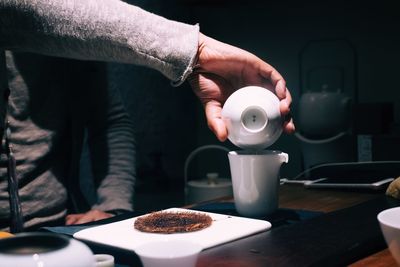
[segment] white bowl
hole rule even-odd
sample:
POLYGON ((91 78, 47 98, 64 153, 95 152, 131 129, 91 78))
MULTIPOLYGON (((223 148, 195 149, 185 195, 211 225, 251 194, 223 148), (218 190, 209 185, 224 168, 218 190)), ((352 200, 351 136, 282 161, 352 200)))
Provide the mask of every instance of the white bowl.
POLYGON ((261 150, 273 144, 278 139, 282 132, 282 120, 280 112, 280 103, 278 97, 273 93, 267 89, 256 86, 248 86, 237 90, 227 99, 223 107, 221 115, 228 129, 228 139, 235 145, 244 149, 261 150))
POLYGON ((140 258, 144 267, 156 267, 160 266, 167 267, 194 267, 196 264, 198 256, 202 248, 199 244, 193 242, 182 240, 165 240, 163 241, 156 241, 147 243, 136 248, 135 252, 140 258))
POLYGON ((400 207, 393 208, 387 209, 379 213, 377 217, 386 242, 391 253, 399 265, 400 263, 400 207))

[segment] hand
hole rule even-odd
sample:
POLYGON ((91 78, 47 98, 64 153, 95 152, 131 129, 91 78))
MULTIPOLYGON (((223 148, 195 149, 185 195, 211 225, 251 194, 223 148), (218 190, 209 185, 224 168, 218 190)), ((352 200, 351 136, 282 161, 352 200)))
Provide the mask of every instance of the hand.
POLYGON ((225 124, 221 117, 221 113, 223 104, 230 95, 236 90, 242 87, 250 85, 260 86, 268 89, 275 93, 280 100, 280 109, 281 113, 285 118, 285 122, 283 128, 286 133, 292 133, 295 129, 292 118, 290 118, 290 107, 292 100, 290 93, 286 87, 286 83, 282 76, 271 66, 254 55, 248 52, 233 46, 215 40, 200 33, 199 39, 198 62, 193 73, 189 76, 188 80, 196 95, 198 96, 204 107, 207 119, 208 126, 215 134, 220 141, 226 141, 228 134, 227 129, 225 124))
POLYGON ((103 219, 109 218, 115 215, 112 215, 114 214, 104 212, 99 210, 91 210, 85 213, 73 214, 71 214, 67 215, 65 224, 68 225, 79 224, 86 223, 103 219))

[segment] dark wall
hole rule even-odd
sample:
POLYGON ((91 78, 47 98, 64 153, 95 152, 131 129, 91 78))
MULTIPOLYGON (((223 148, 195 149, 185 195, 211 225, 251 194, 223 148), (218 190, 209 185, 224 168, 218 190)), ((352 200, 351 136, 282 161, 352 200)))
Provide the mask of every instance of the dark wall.
MULTIPOLYGON (((400 17, 396 14, 395 7, 387 1, 376 3, 367 3, 347 1, 217 1, 219 5, 212 1, 192 1, 192 8, 193 22, 199 22, 203 32, 216 38, 238 46, 253 52, 279 70, 286 79, 288 87, 291 91, 294 99, 293 106, 295 122, 297 115, 297 106, 301 92, 307 90, 302 82, 305 78, 306 68, 305 62, 320 62, 325 60, 327 65, 339 65, 348 73, 343 82, 346 90, 356 103, 374 103, 389 102, 394 104, 396 124, 400 120, 398 107, 400 96, 397 79, 399 68, 397 63, 400 59, 400 17), (339 47, 323 57, 313 49, 306 49, 310 47, 315 48, 322 42, 334 42, 339 41, 348 44, 348 50, 344 51, 339 47)), ((282 175, 292 177, 302 170, 302 156, 300 142, 293 136, 283 135, 272 148, 289 152, 291 162, 282 169, 282 175)), ((199 143, 211 142, 212 138, 208 138, 209 133, 205 131, 199 134, 199 143)))
MULTIPOLYGON (((400 54, 400 32, 399 17, 396 10, 389 1, 370 4, 340 1, 198 1, 192 0, 154 1, 130 1, 146 9, 170 18, 190 23, 199 23, 202 32, 217 39, 249 50, 277 68, 285 78, 293 96, 293 108, 295 121, 297 104, 301 93, 304 89, 302 83, 302 61, 301 54, 308 45, 324 41, 343 41, 349 44, 352 60, 338 62, 348 69, 351 75, 345 82, 350 94, 355 97, 354 101, 361 103, 390 102, 395 105, 395 120, 398 125, 400 119, 398 107, 400 97, 398 81, 400 54), (350 66, 344 62, 353 62, 354 66, 350 66)), ((206 126, 202 108, 191 92, 187 84, 177 88, 172 88, 164 77, 154 71, 137 67, 115 64, 109 66, 111 85, 122 90, 128 109, 134 119, 137 133, 138 151, 139 182, 178 180, 182 179, 184 162, 188 154, 197 147, 208 144, 220 144, 206 126)), ((290 153, 290 162, 282 169, 282 176, 293 177, 302 170, 301 143, 293 136, 283 135, 272 148, 290 153)), ((222 154, 211 154, 197 158, 192 171, 194 176, 205 176, 205 170, 222 172, 222 176, 228 175, 226 157, 222 154)), ((313 56, 318 57, 311 52, 308 59, 312 62, 313 56)), ((230 143, 226 141, 225 146, 234 149, 230 143)), ((329 60, 342 57, 330 55, 329 60)))
MULTIPOLYGON (((160 187, 163 191, 177 182, 182 182, 184 161, 186 157, 196 146, 197 118, 196 109, 197 100, 192 92, 190 87, 186 84, 176 88, 171 86, 169 80, 156 71, 147 68, 129 65, 112 63, 108 65, 109 85, 114 88, 120 90, 127 109, 133 119, 136 135, 138 176, 137 187, 138 191, 153 191, 160 187)), ((179 6, 168 4, 161 1, 126 1, 137 5, 149 11, 166 17, 178 19, 179 15, 184 13, 179 6)))

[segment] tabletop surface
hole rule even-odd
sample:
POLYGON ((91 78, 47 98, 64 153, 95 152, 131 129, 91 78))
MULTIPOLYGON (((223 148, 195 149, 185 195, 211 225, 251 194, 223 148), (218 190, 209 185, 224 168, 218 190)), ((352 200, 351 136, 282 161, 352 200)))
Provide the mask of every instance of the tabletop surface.
MULTIPOLYGON (((241 266, 251 267, 256 266, 350 266, 354 267, 365 266, 396 266, 395 261, 388 251, 376 217, 381 210, 395 206, 400 206, 400 201, 390 197, 386 197, 384 192, 331 190, 323 189, 307 189, 300 185, 281 185, 280 190, 279 210, 274 214, 266 219, 272 223, 272 228, 267 231, 201 251, 196 267, 215 266, 221 267, 228 266, 232 267, 241 266)), ((140 261, 132 255, 132 251, 111 250, 108 248, 89 243, 88 245, 97 253, 111 253, 116 257, 117 263, 132 266, 140 266, 140 261)), ((200 210, 211 209, 210 212, 216 212, 215 208, 219 209, 218 213, 230 213, 235 212, 231 197, 197 205, 187 207, 200 210)))
POLYGON ((385 196, 383 192, 353 191, 306 189, 299 185, 285 185, 280 187, 280 208, 323 212, 320 216, 288 225, 280 226, 260 234, 220 246, 216 248, 204 251, 200 256, 197 266, 264 266, 268 263, 272 266, 342 266, 346 265, 359 266, 396 266, 395 262, 386 248, 376 216, 382 209, 400 205, 398 201, 385 196))

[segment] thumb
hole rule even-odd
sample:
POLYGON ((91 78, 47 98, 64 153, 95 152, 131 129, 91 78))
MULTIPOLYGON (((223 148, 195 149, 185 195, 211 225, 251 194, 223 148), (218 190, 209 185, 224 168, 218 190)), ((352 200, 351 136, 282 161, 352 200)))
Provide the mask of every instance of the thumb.
POLYGON ((221 104, 215 101, 210 101, 205 104, 205 111, 207 119, 207 124, 211 131, 215 134, 218 139, 218 140, 222 142, 226 140, 228 135, 227 129, 225 123, 222 118, 221 113, 221 104))

